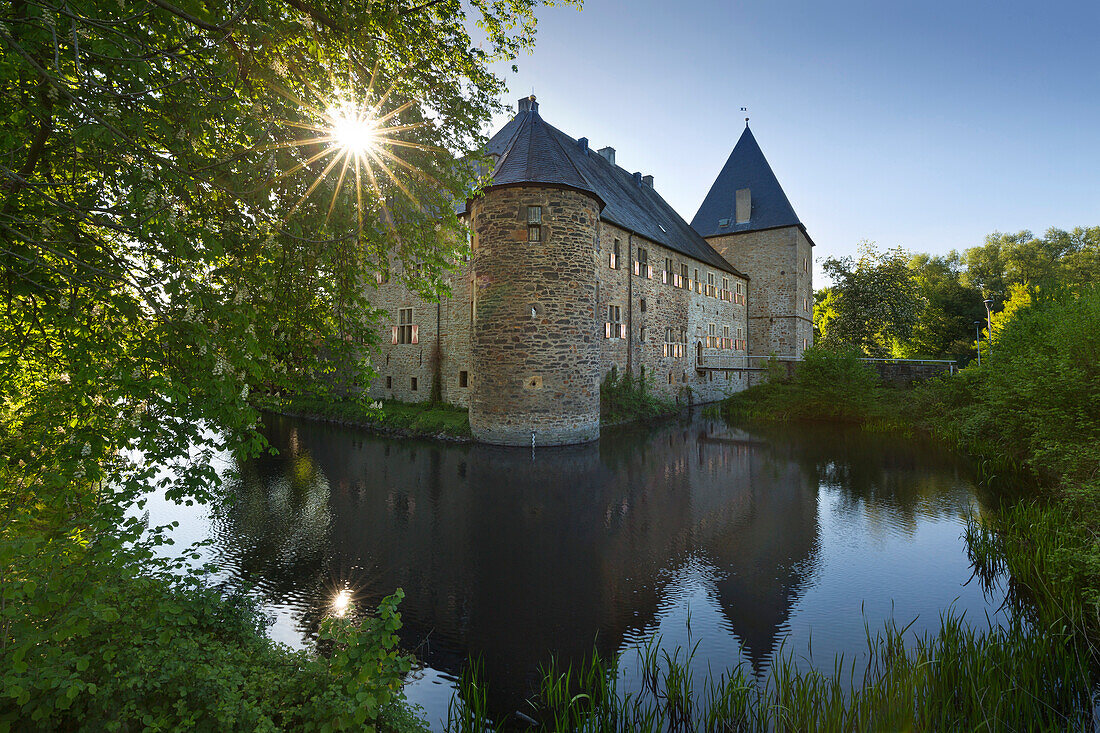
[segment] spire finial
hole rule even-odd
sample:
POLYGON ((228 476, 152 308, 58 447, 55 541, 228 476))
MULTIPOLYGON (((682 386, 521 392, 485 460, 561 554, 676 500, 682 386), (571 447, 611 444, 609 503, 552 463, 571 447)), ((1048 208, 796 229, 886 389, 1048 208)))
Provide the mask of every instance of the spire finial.
MULTIPOLYGON (((749 118, 747 115, 745 118, 746 126, 746 128, 748 128, 749 118)), ((743 112, 747 112, 747 107, 743 106, 739 109, 743 112)))

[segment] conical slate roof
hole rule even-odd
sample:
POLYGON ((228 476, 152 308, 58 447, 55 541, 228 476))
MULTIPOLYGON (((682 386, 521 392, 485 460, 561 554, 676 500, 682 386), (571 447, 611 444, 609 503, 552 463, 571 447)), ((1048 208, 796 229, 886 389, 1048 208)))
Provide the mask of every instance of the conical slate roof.
POLYGON ((537 102, 521 100, 520 111, 486 144, 485 153, 499 157, 492 173, 492 184, 485 188, 532 183, 556 185, 592 193, 602 204, 601 219, 719 269, 744 277, 713 249, 656 191, 633 174, 611 163, 599 154, 545 122, 539 113, 537 102))
POLYGON ((744 131, 691 223, 692 228, 704 237, 789 226, 802 226, 800 221, 747 124, 744 131), (751 209, 749 222, 736 224, 735 208, 736 191, 746 188, 750 189, 751 209))
MULTIPOLYGON (((513 127, 510 122, 501 132, 512 126, 506 146, 501 149, 487 151, 501 155, 492 173, 492 186, 501 186, 524 183, 540 183, 564 186, 594 194, 599 198, 598 194, 583 176, 571 160, 560 140, 554 134, 555 130, 541 119, 535 104, 531 109, 520 114, 513 121, 519 123, 513 127)), ((501 137, 500 133, 492 139, 501 137)))

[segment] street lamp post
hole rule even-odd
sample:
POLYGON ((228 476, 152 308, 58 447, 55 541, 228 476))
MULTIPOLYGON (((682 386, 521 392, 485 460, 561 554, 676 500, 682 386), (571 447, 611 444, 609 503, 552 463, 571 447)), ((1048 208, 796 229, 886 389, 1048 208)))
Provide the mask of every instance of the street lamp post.
POLYGON ((976 333, 977 349, 977 357, 978 365, 981 366, 980 339, 980 328, 981 322, 977 320, 974 323, 976 333))
POLYGON ((987 340, 991 339, 992 335, 991 312, 991 306, 993 303, 992 299, 987 298, 983 302, 986 308, 987 312, 987 340))

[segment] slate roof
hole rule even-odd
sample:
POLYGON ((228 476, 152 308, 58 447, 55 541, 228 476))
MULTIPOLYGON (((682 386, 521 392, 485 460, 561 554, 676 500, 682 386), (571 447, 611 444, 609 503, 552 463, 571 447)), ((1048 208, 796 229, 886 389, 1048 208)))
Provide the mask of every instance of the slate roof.
POLYGON ((485 153, 500 156, 493 171, 493 184, 487 188, 524 183, 544 183, 563 186, 594 194, 602 203, 601 219, 721 270, 745 277, 724 259, 650 186, 636 181, 633 174, 609 162, 603 157, 544 121, 538 111, 538 105, 532 100, 529 105, 521 105, 521 111, 489 140, 485 153))
POLYGON ((805 230, 747 124, 745 129, 691 223, 694 230, 704 237, 789 226, 798 226, 805 230), (737 225, 735 214, 736 190, 750 188, 751 202, 750 220, 737 225))

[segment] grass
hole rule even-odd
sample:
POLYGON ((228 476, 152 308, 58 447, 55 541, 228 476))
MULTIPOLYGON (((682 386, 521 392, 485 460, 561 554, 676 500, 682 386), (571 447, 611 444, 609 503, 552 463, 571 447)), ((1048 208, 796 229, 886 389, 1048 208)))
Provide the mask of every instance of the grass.
POLYGON ((741 666, 715 676, 709 669, 703 674, 695 661, 695 646, 670 652, 661 648, 658 637, 607 662, 595 654, 577 668, 551 665, 543 671, 528 710, 494 724, 489 718, 489 701, 475 664, 464 673, 446 728, 454 733, 510 729, 546 731, 663 731, 1086 730, 1093 728, 1088 654, 1081 651, 1071 633, 1037 633, 1021 618, 1002 628, 990 624, 978 632, 960 616, 942 615, 939 633, 916 636, 890 622, 877 634, 868 633, 866 653, 859 661, 837 658, 830 673, 800 667, 792 655, 781 650, 763 680, 741 666))
POLYGON ((442 403, 408 403, 390 400, 371 403, 350 399, 339 399, 298 396, 286 397, 263 396, 256 398, 257 406, 268 411, 360 426, 384 432, 391 432, 405 435, 468 440, 471 435, 467 410, 442 403))

